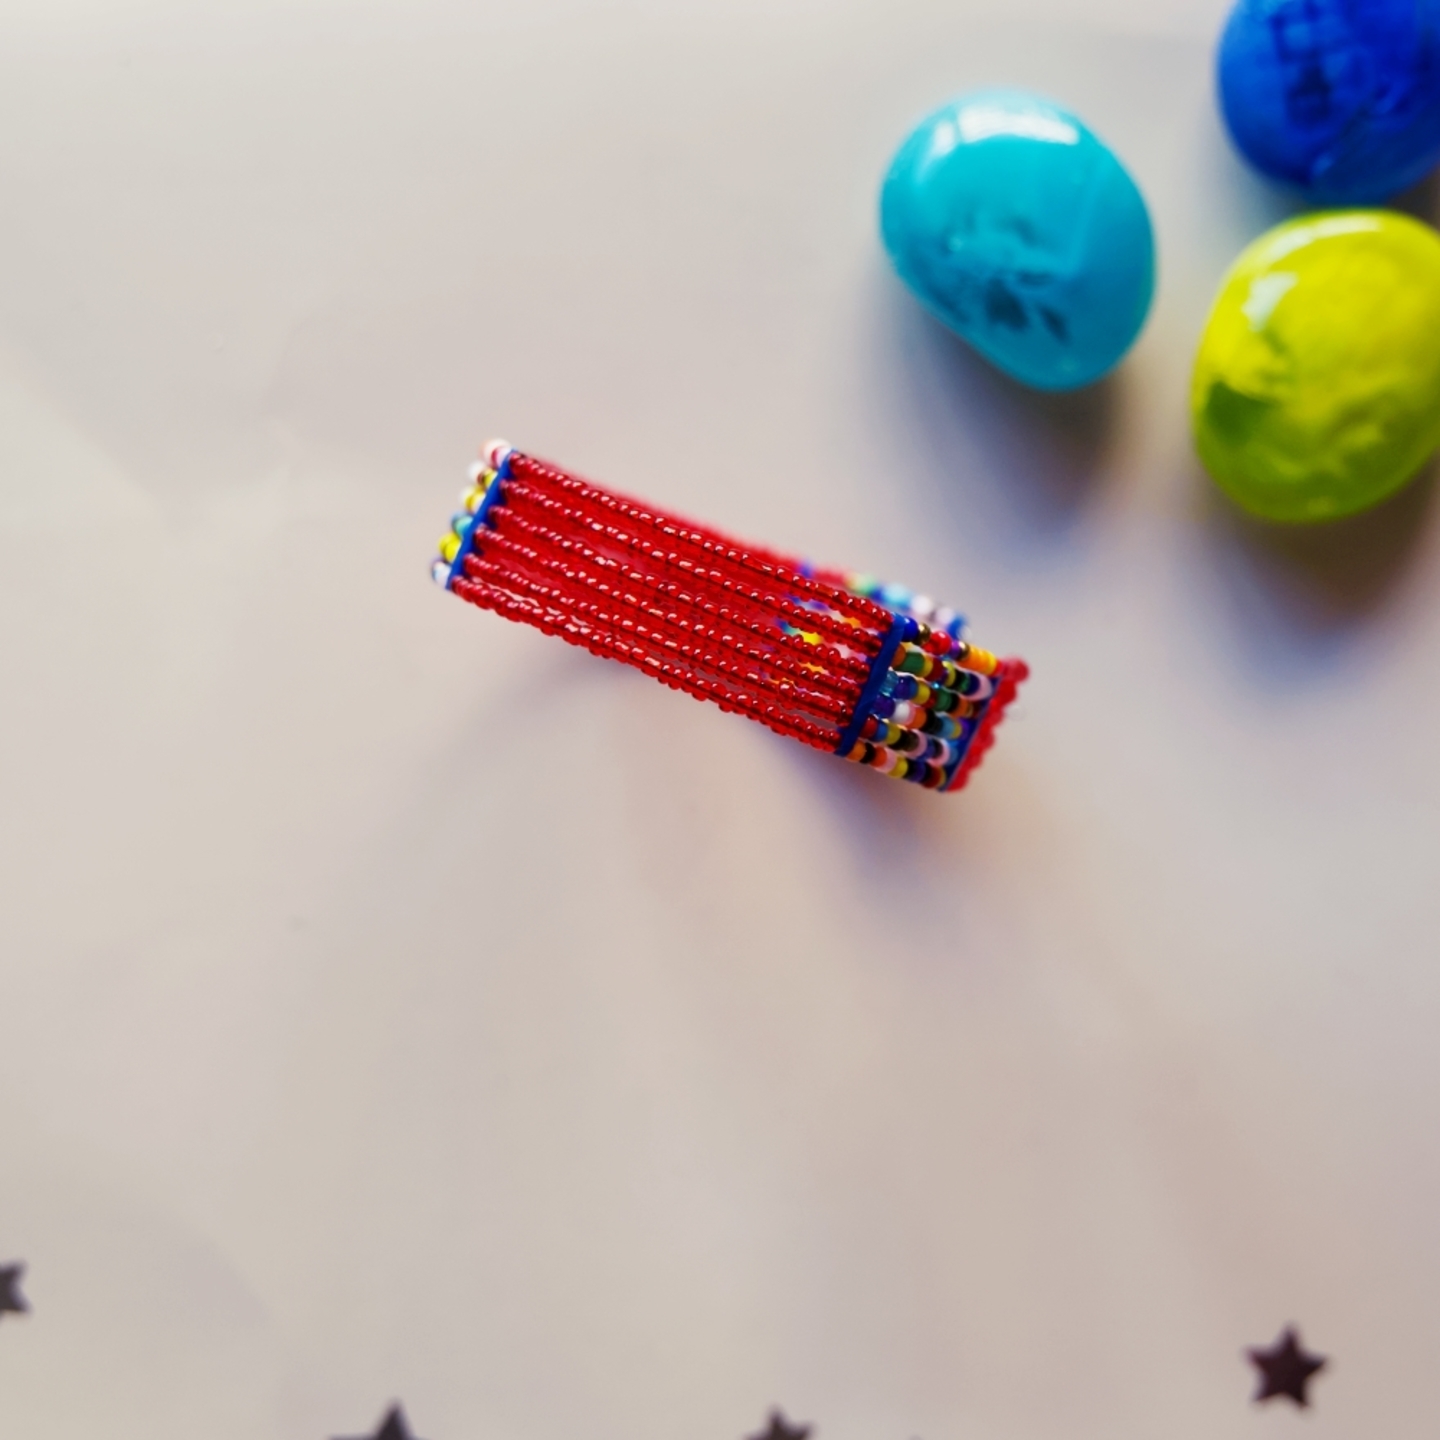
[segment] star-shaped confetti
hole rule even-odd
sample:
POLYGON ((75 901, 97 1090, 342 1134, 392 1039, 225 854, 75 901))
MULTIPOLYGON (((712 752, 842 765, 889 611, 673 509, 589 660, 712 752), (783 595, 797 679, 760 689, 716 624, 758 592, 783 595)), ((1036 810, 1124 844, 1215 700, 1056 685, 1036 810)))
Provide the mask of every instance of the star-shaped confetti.
POLYGON ((409 1428, 403 1409, 397 1404, 390 1409, 373 1436, 363 1437, 363 1440, 416 1440, 409 1428))
POLYGON ((750 1438, 750 1440, 808 1440, 812 1433, 811 1428, 807 1426, 794 1426, 788 1422, 782 1411, 776 1409, 771 1411, 766 1431, 750 1438))
POLYGON ((1311 1378, 1327 1364, 1325 1357, 1310 1354, 1303 1349, 1297 1331, 1289 1326, 1270 1349, 1250 1348, 1246 1355, 1260 1373, 1259 1384, 1253 1400, 1257 1403, 1283 1396, 1302 1407, 1309 1407, 1307 1385, 1311 1378))
POLYGON ((0 1267, 0 1314, 11 1313, 23 1314, 29 1312, 29 1305, 19 1291, 19 1284, 25 1270, 23 1263, 0 1267))

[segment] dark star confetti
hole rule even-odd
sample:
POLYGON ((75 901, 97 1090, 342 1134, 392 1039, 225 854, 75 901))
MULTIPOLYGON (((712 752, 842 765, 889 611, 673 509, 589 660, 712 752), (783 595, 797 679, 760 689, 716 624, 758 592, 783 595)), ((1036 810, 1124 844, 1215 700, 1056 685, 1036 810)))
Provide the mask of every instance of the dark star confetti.
POLYGON ((398 1404, 393 1406, 382 1421, 379 1429, 373 1436, 357 1437, 357 1440, 417 1440, 410 1430, 402 1408, 398 1404))
POLYGON ((1307 1385, 1311 1378, 1328 1363, 1325 1357, 1310 1354, 1302 1348, 1299 1336, 1294 1327, 1288 1327, 1270 1349, 1250 1348, 1246 1355, 1261 1374, 1254 1400, 1258 1403, 1284 1396, 1302 1407, 1309 1407, 1307 1385))
POLYGON ((19 1283, 25 1271, 23 1263, 0 1267, 0 1316, 7 1312, 21 1314, 28 1313, 30 1307, 19 1291, 19 1283))
POLYGON ((776 1409, 771 1411, 767 1430, 763 1433, 749 1438, 752 1440, 808 1440, 812 1433, 810 1426, 793 1426, 786 1419, 782 1411, 776 1409))

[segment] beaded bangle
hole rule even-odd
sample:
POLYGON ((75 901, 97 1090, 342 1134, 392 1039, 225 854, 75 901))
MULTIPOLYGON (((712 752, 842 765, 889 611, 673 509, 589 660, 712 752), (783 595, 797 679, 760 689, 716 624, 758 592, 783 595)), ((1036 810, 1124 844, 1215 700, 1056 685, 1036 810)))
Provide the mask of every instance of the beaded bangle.
POLYGON ((651 674, 667 685, 758 721, 778 733, 934 790, 959 791, 977 767, 1029 667, 1017 659, 1003 660, 966 642, 962 617, 910 592, 860 575, 815 569, 612 493, 495 441, 476 465, 431 571, 436 582, 470 602, 651 674))

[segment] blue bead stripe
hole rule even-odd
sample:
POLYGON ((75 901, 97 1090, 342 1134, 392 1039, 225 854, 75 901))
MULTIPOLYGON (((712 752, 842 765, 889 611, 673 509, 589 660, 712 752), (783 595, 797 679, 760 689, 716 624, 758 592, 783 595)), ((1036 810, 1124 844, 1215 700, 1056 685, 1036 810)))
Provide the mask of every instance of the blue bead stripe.
POLYGON ((919 632, 918 623, 909 616, 897 615, 876 656, 849 723, 843 731, 835 751, 836 755, 847 756, 858 740, 862 729, 880 695, 885 678, 901 644, 916 637, 919 632))
POLYGON ((459 536, 460 542, 446 582, 446 590, 452 589, 456 579, 463 575, 464 560, 472 552, 476 535, 484 527, 493 508, 503 503, 503 482, 510 476, 512 452, 507 452, 488 487, 480 505, 459 536))

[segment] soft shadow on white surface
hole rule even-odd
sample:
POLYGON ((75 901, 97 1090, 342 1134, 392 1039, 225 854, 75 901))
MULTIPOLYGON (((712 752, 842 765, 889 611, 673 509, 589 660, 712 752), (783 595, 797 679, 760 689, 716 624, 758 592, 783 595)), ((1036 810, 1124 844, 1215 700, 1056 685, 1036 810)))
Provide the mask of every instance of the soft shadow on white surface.
POLYGON ((1223 0, 700 4, 75 4, 0 8, 0 419, 0 666, 4 672, 0 1259, 29 1258, 33 1316, 0 1325, 0 1424, 48 1440, 58 1413, 76 1434, 274 1440, 352 1433, 398 1397, 426 1440, 740 1440, 776 1402, 832 1440, 1223 1440, 1301 1424, 1312 1440, 1430 1434, 1436 1389, 1437 1027, 1440 603, 1431 481, 1355 526, 1280 542, 1220 509, 1191 458, 1184 393, 1194 341, 1223 267, 1289 204, 1235 162, 1213 111, 1212 43, 1223 0), (434 591, 425 566, 474 447, 492 428, 608 482, 736 531, 922 587, 972 613, 980 642, 1027 655, 1036 672, 971 790, 941 798, 844 766, 434 591), (1030 84, 1078 107, 1131 164, 1155 207, 1163 285, 1151 327, 1112 383, 1050 401, 1016 390, 922 315, 883 267, 874 191, 906 124, 964 85, 1030 84), (1311 1416, 1252 1411, 1241 1351, 1293 1319, 1337 1364, 1311 1416), (85 1275, 107 1232, 156 1272, 140 1281, 126 1256, 85 1275))
POLYGON ((894 385, 910 399, 914 450, 933 469, 935 491, 945 496, 953 525, 974 527, 977 511, 996 527, 990 538, 1013 551, 1045 551, 1063 543, 1096 499, 1122 417, 1123 369, 1080 391, 1048 395, 1024 387, 999 371, 924 311, 892 281, 887 287, 887 322, 894 336, 892 362, 900 369, 894 385))
POLYGON ((1253 683, 1284 689, 1319 675, 1332 675, 1376 639, 1416 572, 1434 557, 1436 467, 1432 463, 1411 483, 1372 512, 1319 526, 1280 526, 1252 518, 1232 504, 1199 472, 1194 477, 1206 554, 1216 576, 1215 597, 1229 611, 1223 632, 1233 637, 1236 651, 1248 662, 1253 683))

